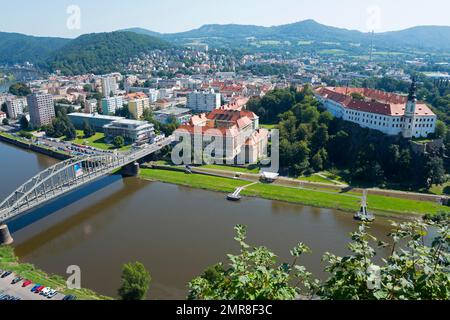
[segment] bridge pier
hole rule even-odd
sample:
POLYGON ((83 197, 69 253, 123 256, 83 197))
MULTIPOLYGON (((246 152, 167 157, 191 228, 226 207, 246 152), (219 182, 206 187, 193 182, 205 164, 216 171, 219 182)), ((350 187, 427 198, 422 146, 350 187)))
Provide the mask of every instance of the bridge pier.
POLYGON ((1 224, 0 227, 0 245, 9 245, 13 243, 13 239, 10 234, 8 227, 6 224, 1 224))
POLYGON ((135 177, 139 175, 140 171, 140 167, 139 163, 135 162, 123 167, 121 172, 122 174, 122 175, 130 177, 135 177))

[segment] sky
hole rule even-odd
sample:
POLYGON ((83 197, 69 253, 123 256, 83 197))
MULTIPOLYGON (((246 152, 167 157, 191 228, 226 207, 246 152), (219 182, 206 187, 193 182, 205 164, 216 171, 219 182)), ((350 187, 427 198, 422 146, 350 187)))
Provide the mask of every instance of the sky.
POLYGON ((277 0, 117 0, 21 0, 19 5, 14 1, 4 1, 0 6, 0 31, 13 32, 42 36, 55 36, 73 38, 85 33, 113 31, 133 27, 140 27, 159 32, 170 33, 190 30, 206 24, 250 24, 268 26, 286 24, 308 19, 312 19, 327 25, 349 29, 380 32, 398 30, 419 25, 450 25, 450 1, 444 0, 277 0))

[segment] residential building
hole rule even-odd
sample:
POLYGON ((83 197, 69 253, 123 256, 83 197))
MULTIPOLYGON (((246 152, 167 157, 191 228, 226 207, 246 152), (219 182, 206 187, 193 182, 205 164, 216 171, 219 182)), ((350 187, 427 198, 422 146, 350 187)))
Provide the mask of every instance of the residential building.
POLYGON ((177 123, 182 125, 188 123, 192 117, 190 109, 185 108, 171 107, 170 107, 165 109, 157 111, 154 112, 155 118, 158 122, 166 124, 170 122, 172 120, 170 119, 175 119, 177 123))
POLYGON ((103 127, 115 121, 126 119, 121 117, 102 115, 95 113, 90 114, 82 113, 72 113, 67 115, 69 119, 75 127, 75 128, 79 130, 83 130, 84 126, 86 123, 93 129, 98 132, 103 132, 103 127))
POLYGON ((23 114, 25 109, 27 106, 27 100, 26 98, 22 98, 14 97, 16 98, 8 99, 6 102, 9 118, 14 119, 18 119, 23 114))
POLYGON ((0 125, 2 124, 3 120, 7 118, 7 116, 5 112, 0 111, 0 125))
POLYGON ((336 117, 358 124, 362 127, 380 131, 388 135, 401 135, 406 138, 424 138, 435 132, 436 127, 437 117, 429 107, 425 103, 417 101, 416 94, 416 83, 413 82, 408 96, 404 96, 372 89, 360 88, 329 88, 323 87, 315 90, 316 97, 322 102, 326 109, 336 117), (355 93, 363 97, 363 99, 353 98, 355 93))
POLYGON ((218 160, 225 160, 228 162, 236 162, 244 160, 247 163, 256 163, 260 159, 267 155, 268 135, 268 131, 264 129, 259 129, 259 117, 252 112, 220 109, 217 109, 210 113, 193 116, 191 120, 188 124, 180 126, 174 133, 175 138, 179 140, 187 134, 190 135, 193 146, 194 153, 196 152, 194 142, 199 134, 203 143, 203 150, 213 141, 220 141, 221 147, 214 150, 214 157, 218 160))
POLYGON ((91 100, 86 100, 85 105, 84 112, 87 114, 92 114, 97 112, 98 101, 95 99, 89 99, 91 100))
POLYGON ((104 126, 103 129, 105 136, 107 140, 112 141, 115 137, 120 136, 124 137, 127 142, 140 144, 147 143, 153 143, 155 135, 154 125, 144 121, 130 120, 126 119, 122 119, 113 122, 104 126))
POLYGON ((195 91, 187 95, 187 108, 188 108, 195 112, 210 112, 221 107, 221 94, 213 92, 215 91, 213 90, 205 92, 201 92, 195 91))
POLYGON ((149 98, 142 98, 138 99, 134 99, 129 101, 128 105, 128 109, 129 111, 136 120, 142 118, 145 109, 150 109, 150 103, 149 98))
POLYGON ((115 114, 116 110, 121 109, 123 106, 123 98, 120 96, 114 96, 116 97, 111 97, 103 98, 101 101, 102 113, 105 115, 110 115, 115 114))
POLYGON ((27 101, 29 109, 31 127, 38 128, 52 123, 53 118, 55 118, 55 111, 53 97, 51 94, 35 93, 27 96, 27 101))
POLYGON ((115 77, 111 77, 107 76, 101 78, 101 84, 103 97, 105 97, 106 98, 111 96, 112 95, 116 95, 118 87, 117 84, 116 79, 115 77))

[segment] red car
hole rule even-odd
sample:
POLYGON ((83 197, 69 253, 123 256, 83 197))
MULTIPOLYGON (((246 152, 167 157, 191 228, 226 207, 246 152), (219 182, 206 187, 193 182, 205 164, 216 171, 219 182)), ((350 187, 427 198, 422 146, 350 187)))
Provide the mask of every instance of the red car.
POLYGON ((34 293, 39 294, 45 287, 46 286, 41 286, 37 288, 34 293))
POLYGON ((25 288, 26 287, 32 284, 32 281, 28 280, 24 281, 24 282, 22 286, 23 287, 25 288))

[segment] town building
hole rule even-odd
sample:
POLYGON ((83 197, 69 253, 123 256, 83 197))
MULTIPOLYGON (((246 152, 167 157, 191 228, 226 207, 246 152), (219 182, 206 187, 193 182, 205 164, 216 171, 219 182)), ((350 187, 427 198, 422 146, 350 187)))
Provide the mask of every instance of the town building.
POLYGON ((111 95, 115 96, 117 92, 118 87, 117 84, 116 79, 117 78, 113 77, 106 76, 101 78, 101 85, 103 97, 105 97, 106 98, 111 96, 111 95))
POLYGON ((110 115, 115 114, 116 110, 123 108, 123 98, 120 96, 114 96, 116 97, 111 97, 103 98, 101 101, 102 113, 105 115, 110 115))
POLYGON ((23 115, 24 111, 28 104, 27 105, 27 100, 26 98, 22 98, 14 97, 16 98, 8 99, 6 102, 8 114, 10 119, 16 119, 20 118, 21 115, 23 115))
POLYGON ((187 95, 187 108, 188 108, 195 112, 210 112, 221 107, 221 93, 215 93, 213 89, 212 91, 201 92, 195 91, 187 95))
POLYGON ((118 136, 122 136, 127 142, 139 144, 150 143, 154 143, 155 134, 154 125, 144 121, 131 120, 125 119, 121 119, 113 122, 104 126, 103 130, 105 134, 105 138, 109 141, 111 141, 118 136))
POLYGON ((158 122, 165 124, 171 122, 171 119, 175 119, 175 121, 179 124, 183 125, 189 122, 192 116, 191 114, 191 110, 186 108, 170 107, 168 108, 157 111, 154 112, 155 118, 158 122))
POLYGON ((107 115, 102 115, 95 113, 90 114, 82 113, 72 113, 67 115, 69 119, 76 129, 83 130, 86 123, 93 129, 98 132, 103 132, 103 127, 115 121, 126 119, 122 117, 111 116, 107 115))
POLYGON ((336 88, 326 87, 322 87, 315 90, 315 94, 319 101, 322 102, 325 108, 336 117, 355 123, 362 127, 380 131, 388 135, 397 135, 401 134, 404 138, 425 138, 434 133, 436 128, 437 117, 425 103, 418 102, 416 96, 416 83, 413 81, 409 95, 405 96, 371 89, 361 88, 350 88, 340 87, 336 88))
POLYGON ((255 163, 267 156, 268 134, 268 130, 259 128, 259 117, 252 112, 244 110, 242 111, 233 110, 217 109, 208 114, 202 114, 194 116, 188 124, 180 126, 174 133, 175 138, 179 140, 187 134, 189 134, 194 148, 194 140, 198 139, 197 135, 201 135, 204 150, 213 141, 221 141, 222 149, 216 150, 214 156, 218 159, 236 163, 243 158, 246 163, 255 163))
POLYGON ((86 100, 85 104, 84 111, 86 114, 92 114, 97 112, 97 108, 98 102, 96 99, 89 99, 91 100, 86 100))
POLYGON ((128 109, 129 111, 136 120, 142 118, 145 109, 150 109, 150 102, 149 98, 141 98, 139 99, 134 99, 129 101, 128 105, 128 109))
POLYGON ((55 118, 55 111, 53 97, 51 94, 35 93, 27 96, 27 101, 29 109, 30 117, 30 122, 32 127, 37 128, 47 125, 51 124, 53 119, 55 118))

